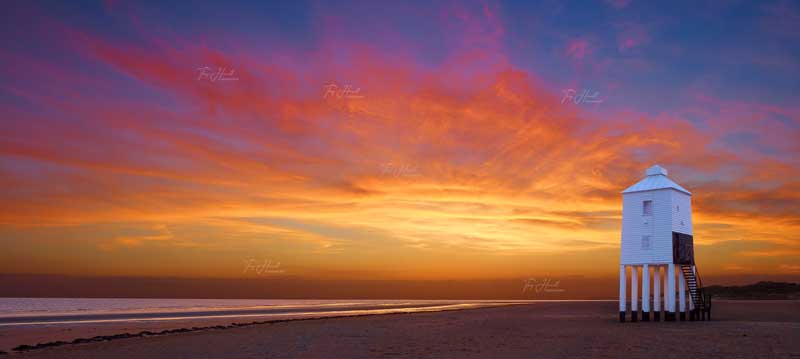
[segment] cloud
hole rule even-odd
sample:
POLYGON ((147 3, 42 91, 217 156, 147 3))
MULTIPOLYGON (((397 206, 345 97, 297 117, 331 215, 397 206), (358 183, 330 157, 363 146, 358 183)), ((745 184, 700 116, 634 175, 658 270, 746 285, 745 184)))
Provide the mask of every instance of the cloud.
POLYGON ((644 24, 627 22, 618 26, 617 39, 618 50, 623 53, 632 51, 638 48, 648 44, 651 40, 648 29, 644 24))
POLYGON ((789 273, 800 273, 800 265, 794 264, 780 264, 779 267, 780 270, 789 273))
MULTIPOLYGON (((234 43, 219 48, 175 33, 143 32, 131 39, 69 26, 56 34, 72 56, 67 63, 20 52, 13 60, 22 72, 39 72, 54 79, 45 86, 14 81, 14 101, 0 103, 9 120, 0 124, 0 184, 4 185, 0 222, 5 227, 19 229, 14 240, 25 240, 27 231, 98 225, 139 228, 142 232, 110 231, 90 241, 120 250, 110 257, 132 262, 126 250, 153 253, 171 247, 190 247, 211 257, 211 247, 233 263, 241 263, 240 253, 274 247, 315 271, 321 268, 359 272, 390 265, 412 265, 421 257, 416 275, 482 275, 469 265, 478 258, 513 274, 513 266, 483 256, 548 254, 612 248, 619 240, 620 191, 637 180, 651 163, 665 163, 677 181, 694 192, 698 243, 710 243, 730 235, 761 238, 772 243, 792 243, 799 226, 796 149, 795 110, 758 104, 723 101, 711 94, 695 99, 696 107, 659 115, 628 113, 610 118, 580 112, 562 104, 537 74, 509 63, 501 43, 506 31, 496 8, 486 6, 446 10, 441 18, 449 36, 464 35, 435 62, 380 51, 379 44, 322 34, 313 48, 268 42, 269 57, 253 47, 234 43), (235 68, 238 80, 223 82, 198 79, 197 66, 235 68), (332 82, 359 87, 364 98, 324 98, 324 86, 332 82), (416 176, 385 176, 385 163, 413 165, 416 176), (684 113, 696 110, 708 114, 705 127, 684 117, 684 113), (761 152, 765 146, 788 157, 764 157, 761 152), (256 221, 252 218, 288 218, 292 221, 256 221), (68 63, 76 62, 94 71, 79 71, 68 63), (755 134, 744 139, 735 135, 742 131, 755 134), (778 114, 790 118, 789 124, 780 121, 778 114)), ((566 43, 565 55, 576 62, 589 61, 595 50, 587 39, 575 38, 566 43)), ((620 35, 619 51, 634 51, 650 42, 646 29, 620 35)), ((577 253, 575 262, 616 261, 577 253)), ((197 271, 242 271, 238 265, 197 271)), ((399 40, 397 53, 414 52, 399 40)))
POLYGON ((579 38, 570 40, 566 45, 565 53, 567 57, 572 59, 576 61, 582 61, 586 59, 592 55, 593 51, 588 41, 588 40, 579 38))

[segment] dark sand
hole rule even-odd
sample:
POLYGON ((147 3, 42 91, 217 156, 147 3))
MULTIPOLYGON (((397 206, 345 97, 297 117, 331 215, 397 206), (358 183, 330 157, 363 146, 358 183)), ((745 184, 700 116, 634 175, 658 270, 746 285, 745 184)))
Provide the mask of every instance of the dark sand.
POLYGON ((578 302, 544 303, 445 312, 381 315, 286 322, 140 338, 123 339, 94 343, 62 346, 10 354, 9 358, 319 358, 585 358, 800 358, 800 301, 715 301, 714 322, 619 323, 616 302, 578 302))
POLYGON ((148 311, 130 311, 65 313, 41 313, 12 316, 0 316, 0 354, 4 351, 23 351, 74 343, 83 344, 116 339, 172 334, 211 329, 220 330, 229 327, 260 324, 270 322, 328 317, 339 317, 383 313, 434 312, 506 305, 510 301, 476 301, 472 302, 434 301, 402 301, 397 303, 337 303, 333 305, 272 306, 240 308, 213 308, 148 311))

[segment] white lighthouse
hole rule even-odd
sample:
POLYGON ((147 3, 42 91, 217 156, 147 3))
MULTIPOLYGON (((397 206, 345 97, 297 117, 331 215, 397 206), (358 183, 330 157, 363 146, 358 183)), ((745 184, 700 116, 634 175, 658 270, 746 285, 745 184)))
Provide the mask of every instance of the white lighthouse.
POLYGON ((651 310, 655 321, 661 320, 662 302, 666 321, 675 321, 677 311, 681 320, 685 320, 687 311, 691 320, 705 318, 710 308, 710 302, 703 294, 694 260, 691 193, 667 177, 668 171, 657 164, 646 170, 646 177, 623 191, 623 204, 620 261, 620 321, 625 321, 628 301, 627 272, 630 271, 630 299, 631 321, 637 321, 640 308, 643 321, 649 321, 651 310), (641 281, 641 293, 638 287, 641 281))

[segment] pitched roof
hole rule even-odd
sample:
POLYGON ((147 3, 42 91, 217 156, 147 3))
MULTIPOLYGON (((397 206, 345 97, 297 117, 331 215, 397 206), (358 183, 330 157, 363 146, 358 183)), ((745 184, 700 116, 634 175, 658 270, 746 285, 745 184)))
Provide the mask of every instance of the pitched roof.
POLYGON ((657 164, 647 169, 646 173, 646 177, 622 192, 623 194, 628 193, 654 190, 670 188, 683 192, 691 196, 691 192, 690 192, 667 177, 667 170, 657 164))

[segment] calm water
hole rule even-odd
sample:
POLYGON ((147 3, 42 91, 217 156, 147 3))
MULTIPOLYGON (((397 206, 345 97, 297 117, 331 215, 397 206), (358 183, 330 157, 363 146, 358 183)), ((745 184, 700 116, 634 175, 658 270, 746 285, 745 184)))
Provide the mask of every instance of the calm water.
POLYGON ((0 326, 113 322, 136 321, 153 321, 214 318, 246 318, 261 317, 286 318, 319 315, 356 315, 401 312, 433 311, 471 308, 516 303, 522 301, 485 301, 421 300, 271 300, 249 299, 147 299, 125 298, 0 298, 0 326))
POLYGON ((342 305, 364 303, 380 304, 385 303, 400 303, 409 301, 390 300, 384 301, 360 300, 275 300, 253 299, 172 299, 130 298, 0 298, 0 316, 35 314, 47 313, 52 314, 117 312, 152 312, 182 310, 198 310, 213 309, 217 310, 235 308, 250 308, 271 307, 291 305, 300 306, 309 306, 342 305))

